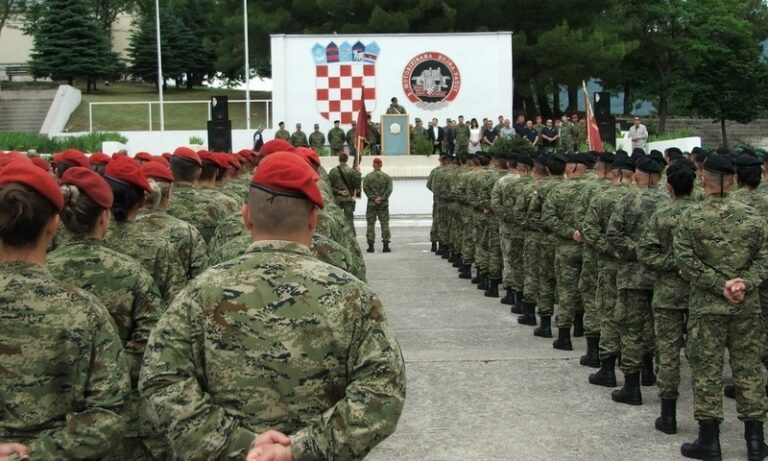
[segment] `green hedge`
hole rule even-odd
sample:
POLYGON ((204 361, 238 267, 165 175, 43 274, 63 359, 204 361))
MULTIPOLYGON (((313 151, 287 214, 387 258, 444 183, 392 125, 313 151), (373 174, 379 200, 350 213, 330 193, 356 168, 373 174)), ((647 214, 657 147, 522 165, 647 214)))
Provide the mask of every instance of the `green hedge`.
POLYGON ((84 152, 94 152, 101 149, 102 142, 106 142, 110 141, 123 143, 127 143, 127 138, 118 133, 110 132, 96 132, 84 135, 50 138, 46 135, 31 133, 9 132, 0 132, 0 150, 10 151, 11 150, 26 151, 30 149, 35 149, 39 153, 49 154, 58 152, 71 148, 80 150, 84 152))

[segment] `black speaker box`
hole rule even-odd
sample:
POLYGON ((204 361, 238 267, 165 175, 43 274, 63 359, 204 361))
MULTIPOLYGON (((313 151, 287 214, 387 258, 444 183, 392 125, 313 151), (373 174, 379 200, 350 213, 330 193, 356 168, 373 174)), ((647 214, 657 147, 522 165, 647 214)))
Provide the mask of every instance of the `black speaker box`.
POLYGON ((596 92, 593 94, 594 102, 594 106, 595 116, 598 121, 605 118, 611 115, 610 92, 596 92))
POLYGON ((212 96, 210 101, 211 111, 211 120, 229 120, 228 111, 228 96, 212 96))
POLYGON ((208 140, 208 149, 213 152, 223 152, 228 153, 232 151, 232 134, 231 121, 227 120, 212 120, 207 122, 208 140))
POLYGON ((598 119, 597 123, 600 134, 601 139, 604 144, 609 143, 616 148, 616 117, 612 116, 607 116, 602 119, 598 119))

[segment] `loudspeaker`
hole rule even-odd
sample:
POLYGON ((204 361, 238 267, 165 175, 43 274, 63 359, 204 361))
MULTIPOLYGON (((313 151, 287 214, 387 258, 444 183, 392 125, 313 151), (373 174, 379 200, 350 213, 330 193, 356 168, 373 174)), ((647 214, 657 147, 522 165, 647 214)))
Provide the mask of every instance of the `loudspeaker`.
POLYGON ((212 96, 210 100, 211 114, 211 120, 229 120, 228 113, 228 96, 212 96))
POLYGON ((228 153, 232 151, 232 134, 231 121, 227 120, 212 120, 207 122, 208 140, 208 150, 215 152, 223 152, 228 153))
POLYGON ((607 116, 602 119, 597 119, 597 123, 601 139, 604 144, 609 143, 616 148, 616 117, 612 116, 607 116))
POLYGON ((594 102, 594 106, 595 116, 598 121, 605 118, 611 115, 610 92, 596 92, 593 94, 594 102))

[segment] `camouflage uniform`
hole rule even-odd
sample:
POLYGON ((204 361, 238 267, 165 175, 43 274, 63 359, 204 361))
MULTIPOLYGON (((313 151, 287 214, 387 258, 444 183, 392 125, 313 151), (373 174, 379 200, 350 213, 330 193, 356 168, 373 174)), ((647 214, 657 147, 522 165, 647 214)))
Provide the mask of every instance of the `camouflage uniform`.
POLYGON ((157 426, 167 428, 166 435, 179 459, 242 459, 256 435, 272 428, 290 436, 294 459, 361 459, 377 444, 394 431, 405 397, 405 378, 402 354, 384 315, 381 303, 365 284, 345 272, 317 260, 304 245, 282 241, 254 242, 244 256, 212 268, 189 284, 169 308, 150 337, 139 386, 157 426))
POLYGON ((165 302, 170 303, 174 296, 185 286, 187 281, 185 270, 178 258, 173 247, 167 239, 159 238, 155 235, 145 234, 140 227, 133 223, 120 223, 113 221, 104 243, 106 247, 134 258, 142 263, 145 268, 151 273, 159 288, 165 302))
POLYGON ((298 131, 298 130, 292 134, 291 133, 290 140, 291 144, 295 147, 309 147, 307 136, 303 131, 298 131))
POLYGON ((226 257, 229 252, 224 252, 222 257, 222 248, 230 244, 236 238, 244 235, 248 236, 248 242, 250 242, 250 235, 245 226, 241 213, 232 213, 220 221, 214 232, 209 245, 209 266, 214 265, 240 255, 250 243, 246 243, 245 246, 241 246, 239 251, 234 256, 226 257))
POLYGON ((468 146, 470 135, 470 130, 468 126, 464 124, 458 124, 455 128, 455 155, 467 154, 468 150, 468 146))
POLYGON ((108 458, 125 433, 126 426, 123 414, 130 395, 129 371, 114 323, 106 309, 92 295, 56 281, 45 268, 27 262, 0 262, 0 303, 3 321, 0 342, 0 394, 2 401, 0 416, 0 440, 21 443, 30 447, 31 460, 85 459, 108 458))
POLYGON ((435 189, 435 185, 434 182, 435 178, 441 170, 446 167, 443 165, 439 165, 431 170, 427 180, 426 187, 433 193, 432 218, 432 222, 430 230, 430 240, 433 244, 438 241, 438 230, 440 226, 440 221, 441 217, 438 203, 439 199, 435 189))
MULTIPOLYGON (((350 128, 346 133, 345 139, 348 146, 349 153, 349 157, 353 158, 357 155, 356 140, 356 128, 350 128)), ((330 140, 330 135, 329 138, 330 140)))
POLYGON ((282 139, 288 141, 292 140, 291 139, 291 135, 289 131, 284 129, 280 129, 276 131, 274 135, 274 139, 282 139))
POLYGON ((737 410, 741 420, 764 420, 767 408, 761 360, 764 351, 763 338, 764 331, 757 288, 768 276, 768 244, 767 225, 754 209, 732 199, 723 199, 717 196, 707 196, 702 203, 693 205, 680 219, 673 240, 674 256, 683 276, 690 284, 688 335, 686 347, 692 374, 694 397, 694 416, 696 420, 723 420, 722 401, 723 354, 727 347, 736 391, 737 410), (747 295, 743 302, 736 306, 729 304, 722 295, 726 280, 742 277, 747 283, 747 295))
POLYGON ((424 140, 428 140, 429 133, 427 129, 423 127, 418 127, 414 126, 411 130, 410 135, 410 142, 411 154, 416 154, 415 148, 418 143, 424 140))
POLYGON ((243 182, 238 179, 228 180, 221 184, 217 185, 217 189, 235 200, 239 206, 247 201, 248 197, 250 182, 250 175, 244 175, 248 178, 248 182, 243 182))
POLYGON ((530 183, 524 190, 528 199, 526 214, 527 229, 526 240, 529 232, 532 231, 531 239, 535 242, 534 246, 524 245, 525 270, 524 293, 524 300, 536 303, 540 316, 552 316, 554 312, 554 301, 556 286, 555 265, 556 239, 543 222, 542 215, 542 208, 552 190, 562 182, 560 178, 548 177, 538 179, 530 183), (535 295, 527 290, 528 284, 535 288, 535 295), (536 277, 535 281, 529 279, 530 275, 536 277), (535 267, 535 270, 529 272, 529 267, 535 267), (534 296, 534 300, 529 299, 534 296))
POLYGON ((329 171, 329 183, 333 192, 335 203, 343 210, 346 221, 350 228, 354 229, 354 212, 356 203, 354 196, 355 190, 359 189, 361 185, 361 173, 345 164, 341 164, 329 171), (350 193, 346 196, 342 196, 341 193, 346 190, 350 193))
POLYGON ((672 241, 679 217, 694 203, 689 197, 680 197, 668 204, 660 207, 649 220, 643 237, 637 247, 637 258, 654 274, 653 297, 652 301, 658 362, 657 383, 660 399, 677 399, 680 380, 680 353, 684 345, 684 336, 688 306, 689 284, 680 275, 672 250, 672 241))
POLYGON ((172 199, 167 210, 168 214, 184 221, 192 225, 199 231, 206 243, 210 244, 211 239, 218 223, 228 215, 238 210, 228 210, 215 201, 206 191, 196 188, 192 185, 188 184, 174 184, 172 199))
POLYGON ((329 130, 327 138, 330 145, 330 149, 331 155, 337 155, 342 152, 346 136, 344 131, 341 128, 335 127, 329 130))
POLYGON ((127 424, 123 450, 133 451, 133 456, 123 456, 127 460, 140 455, 143 438, 150 437, 153 432, 150 422, 143 417, 139 423, 140 399, 136 388, 143 355, 150 334, 166 307, 158 288, 151 275, 137 260, 105 247, 101 240, 90 239, 68 241, 49 255, 47 265, 50 272, 56 279, 89 292, 98 298, 108 310, 115 324, 127 358, 132 390, 132 404, 124 414, 127 424))
POLYGON ((502 176, 502 172, 490 165, 485 171, 485 174, 480 179, 480 189, 479 200, 485 223, 485 227, 481 244, 483 252, 483 263, 490 280, 501 282, 503 266, 501 259, 500 221, 498 216, 493 211, 491 201, 491 196, 494 185, 502 176))
POLYGON ((526 184, 530 183, 532 178, 528 176, 520 176, 512 171, 499 179, 494 186, 491 195, 491 208, 499 220, 499 233, 502 261, 502 288, 523 292, 522 251, 525 232, 517 220, 515 204, 526 184))
POLYGON ((626 375, 641 371, 643 364, 643 356, 654 352, 652 305, 654 279, 652 274, 637 260, 637 247, 648 220, 658 207, 668 200, 667 193, 657 185, 647 187, 634 187, 617 202, 608 223, 606 234, 606 238, 619 263, 617 277, 618 303, 616 307, 615 318, 619 327, 622 354, 621 369, 626 375))
POLYGON ((558 147, 563 150, 570 151, 574 149, 576 133, 575 131, 575 127, 572 122, 568 121, 561 124, 560 131, 560 137, 558 141, 559 143, 558 147))
POLYGON ((162 210, 152 209, 137 218, 136 223, 141 232, 165 238, 171 243, 183 268, 187 282, 201 273, 208 267, 208 246, 199 231, 193 225, 172 216, 162 210))
POLYGON ((545 228, 555 236, 556 240, 555 263, 555 275, 559 305, 556 324, 558 328, 570 328, 573 324, 576 314, 583 311, 581 293, 578 288, 579 278, 582 266, 582 249, 583 245, 573 240, 574 232, 580 229, 580 218, 577 213, 579 204, 578 197, 587 185, 587 181, 582 178, 576 178, 566 180, 552 189, 542 207, 541 218, 545 228))
POLYGON ((325 136, 322 132, 318 131, 313 131, 309 136, 309 144, 311 148, 318 152, 324 147, 326 140, 325 136))
POLYGON ((365 176, 363 180, 363 189, 368 199, 366 212, 367 228, 366 236, 368 244, 372 246, 375 241, 375 228, 376 220, 378 219, 381 227, 382 237, 382 242, 386 244, 390 242, 391 238, 389 223, 389 210, 388 201, 393 189, 393 183, 391 177, 387 174, 381 171, 375 170, 365 176), (373 200, 377 197, 381 197, 382 201, 378 204, 373 200))
POLYGON ((331 265, 350 273, 362 281, 366 280, 365 268, 359 264, 354 255, 342 245, 320 234, 315 233, 309 250, 320 260, 331 265))

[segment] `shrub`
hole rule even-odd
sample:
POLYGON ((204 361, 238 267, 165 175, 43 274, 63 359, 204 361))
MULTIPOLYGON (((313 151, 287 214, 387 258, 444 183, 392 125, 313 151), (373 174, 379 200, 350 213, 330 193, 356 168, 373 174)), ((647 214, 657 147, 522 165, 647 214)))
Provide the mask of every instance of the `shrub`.
POLYGON ((76 149, 86 152, 94 152, 100 150, 103 142, 111 141, 125 143, 129 140, 118 133, 106 132, 95 132, 83 135, 73 136, 63 136, 54 138, 50 138, 46 135, 33 133, 9 132, 4 132, 0 134, 0 150, 13 150, 26 151, 30 149, 35 149, 39 153, 53 153, 62 151, 66 149, 76 149))
POLYGON ((497 138, 494 143, 490 148, 490 153, 495 153, 499 152, 504 153, 513 152, 533 152, 537 149, 528 139, 514 136, 506 138, 497 138))
POLYGON ((431 155, 433 150, 433 146, 429 139, 421 138, 411 144, 411 153, 414 155, 419 155, 426 156, 431 155))
POLYGON ((202 138, 195 136, 191 136, 188 141, 190 145, 204 145, 204 142, 202 138))

